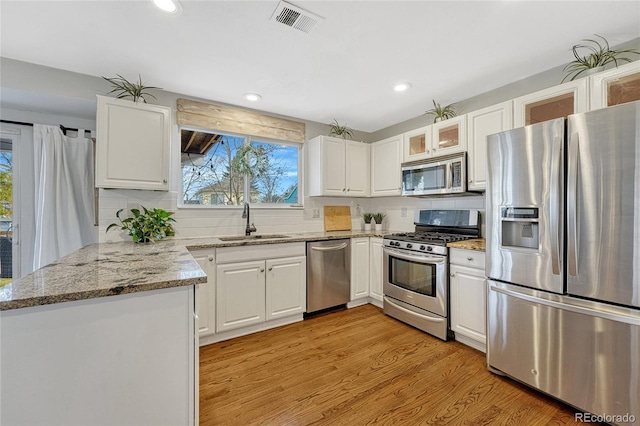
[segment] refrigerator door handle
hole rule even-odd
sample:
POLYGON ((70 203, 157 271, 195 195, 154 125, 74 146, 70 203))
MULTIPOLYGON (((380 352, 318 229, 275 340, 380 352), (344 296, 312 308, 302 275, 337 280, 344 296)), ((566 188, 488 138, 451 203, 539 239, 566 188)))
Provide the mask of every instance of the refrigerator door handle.
POLYGON ((578 133, 572 133, 569 142, 567 196, 567 204, 568 250, 568 266, 569 274, 573 276, 577 276, 578 253, 577 220, 577 188, 578 170, 579 148, 579 138, 578 133))
POLYGON ((561 215, 561 206, 560 201, 561 193, 560 176, 561 170, 560 166, 562 139, 561 137, 554 137, 553 150, 551 159, 550 194, 550 226, 552 269, 553 275, 560 275, 560 240, 559 222, 561 215))

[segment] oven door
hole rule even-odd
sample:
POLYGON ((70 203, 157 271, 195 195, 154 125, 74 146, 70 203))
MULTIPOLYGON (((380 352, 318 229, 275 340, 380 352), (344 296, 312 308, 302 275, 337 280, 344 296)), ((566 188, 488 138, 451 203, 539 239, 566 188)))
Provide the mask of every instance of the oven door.
POLYGON ((384 280, 384 291, 385 295, 444 317, 447 317, 447 256, 433 256, 385 247, 383 268, 384 280))

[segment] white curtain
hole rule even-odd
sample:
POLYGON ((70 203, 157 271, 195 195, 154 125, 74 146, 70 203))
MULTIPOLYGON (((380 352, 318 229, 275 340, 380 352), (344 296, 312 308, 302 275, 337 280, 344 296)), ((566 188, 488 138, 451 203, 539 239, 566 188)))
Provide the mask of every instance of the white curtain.
POLYGON ((40 268, 97 240, 97 232, 94 228, 94 193, 93 148, 92 141, 84 137, 84 131, 79 129, 77 138, 71 138, 64 135, 59 127, 34 124, 35 209, 35 234, 34 269, 40 268))

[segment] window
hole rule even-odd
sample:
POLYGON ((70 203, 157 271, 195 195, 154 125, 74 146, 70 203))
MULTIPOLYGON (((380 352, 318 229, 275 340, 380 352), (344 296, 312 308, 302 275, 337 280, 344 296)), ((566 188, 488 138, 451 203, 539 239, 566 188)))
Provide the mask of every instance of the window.
POLYGON ((300 166, 300 144, 290 143, 243 136, 181 129, 183 193, 183 205, 221 206, 226 205, 241 205, 248 201, 253 204, 274 205, 286 205, 299 204, 300 166))

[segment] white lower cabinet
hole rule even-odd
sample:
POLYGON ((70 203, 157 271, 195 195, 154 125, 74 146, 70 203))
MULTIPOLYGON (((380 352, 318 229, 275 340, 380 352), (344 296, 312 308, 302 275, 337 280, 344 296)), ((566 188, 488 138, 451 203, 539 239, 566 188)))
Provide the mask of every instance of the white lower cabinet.
POLYGON ((288 316, 294 314, 301 314, 305 312, 306 308, 306 256, 300 256, 291 258, 268 260, 266 262, 266 321, 288 316))
POLYGON ((451 248, 450 253, 450 287, 451 309, 451 328, 454 332, 457 340, 486 353, 486 280, 484 266, 485 252, 451 248))
POLYGON ((369 289, 370 297, 374 300, 382 303, 383 297, 383 238, 371 237, 370 240, 369 282, 370 282, 369 289))
POLYGON ((218 265, 216 277, 217 284, 216 293, 216 313, 217 333, 262 322, 265 318, 265 261, 260 261, 247 262, 218 265))
POLYGON ((301 320, 306 308, 306 260, 304 243, 284 243, 286 244, 227 247, 216 249, 215 286, 215 336, 204 344, 224 340, 301 320))
POLYGON ((368 297, 369 295, 369 237, 364 237, 360 238, 351 238, 351 301, 368 297))
POLYGON ((189 251, 207 276, 207 283, 196 286, 196 297, 199 333, 200 337, 209 335, 215 333, 215 286, 216 276, 215 253, 215 249, 202 249, 189 251))

